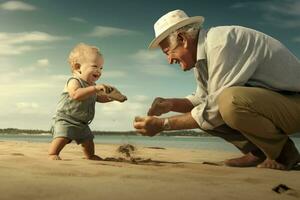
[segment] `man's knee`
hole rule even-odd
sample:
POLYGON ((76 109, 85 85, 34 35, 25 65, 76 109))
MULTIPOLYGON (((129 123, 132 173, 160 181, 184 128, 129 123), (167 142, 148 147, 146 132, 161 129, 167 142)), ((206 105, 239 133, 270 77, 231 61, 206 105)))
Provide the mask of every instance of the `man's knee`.
POLYGON ((217 104, 218 102, 219 111, 225 123, 234 129, 238 129, 238 125, 239 125, 242 119, 240 115, 241 115, 241 110, 246 106, 247 102, 243 96, 242 97, 243 91, 242 93, 243 88, 241 87, 231 87, 223 90, 219 96, 218 99, 217 104))

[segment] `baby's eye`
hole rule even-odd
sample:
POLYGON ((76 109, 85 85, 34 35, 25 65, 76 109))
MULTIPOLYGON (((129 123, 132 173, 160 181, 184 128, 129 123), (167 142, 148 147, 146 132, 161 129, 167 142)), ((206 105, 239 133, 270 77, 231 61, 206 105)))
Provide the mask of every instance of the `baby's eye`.
POLYGON ((96 65, 92 65, 93 68, 98 68, 98 66, 96 65))

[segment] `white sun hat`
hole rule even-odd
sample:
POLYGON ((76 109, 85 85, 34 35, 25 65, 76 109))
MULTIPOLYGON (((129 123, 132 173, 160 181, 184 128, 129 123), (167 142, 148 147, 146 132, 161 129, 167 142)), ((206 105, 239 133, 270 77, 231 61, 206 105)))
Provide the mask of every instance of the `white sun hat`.
POLYGON ((153 39, 148 48, 152 49, 158 47, 160 42, 173 32, 178 29, 189 24, 198 23, 199 23, 199 27, 204 21, 204 17, 201 16, 189 17, 188 16, 184 11, 180 10, 174 10, 164 15, 160 18, 158 19, 154 25, 155 38, 153 39))

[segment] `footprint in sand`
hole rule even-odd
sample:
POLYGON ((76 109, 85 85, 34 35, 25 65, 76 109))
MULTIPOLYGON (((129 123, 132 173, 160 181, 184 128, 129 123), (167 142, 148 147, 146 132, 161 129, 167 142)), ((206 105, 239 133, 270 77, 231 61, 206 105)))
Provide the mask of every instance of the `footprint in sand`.
POLYGON ((61 165, 66 166, 76 166, 78 165, 66 163, 62 163, 61 165))
POLYGON ((12 153, 9 155, 18 156, 26 156, 22 153, 12 153))

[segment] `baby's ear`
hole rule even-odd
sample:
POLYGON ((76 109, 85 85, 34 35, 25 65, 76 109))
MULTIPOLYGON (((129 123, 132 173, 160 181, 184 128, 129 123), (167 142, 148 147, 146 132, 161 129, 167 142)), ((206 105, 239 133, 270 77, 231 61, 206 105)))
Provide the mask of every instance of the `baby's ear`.
POLYGON ((74 68, 76 70, 80 69, 80 65, 81 66, 79 63, 75 63, 74 68))
POLYGON ((82 66, 78 63, 75 63, 73 66, 73 71, 79 71, 80 70, 80 66, 82 66))

